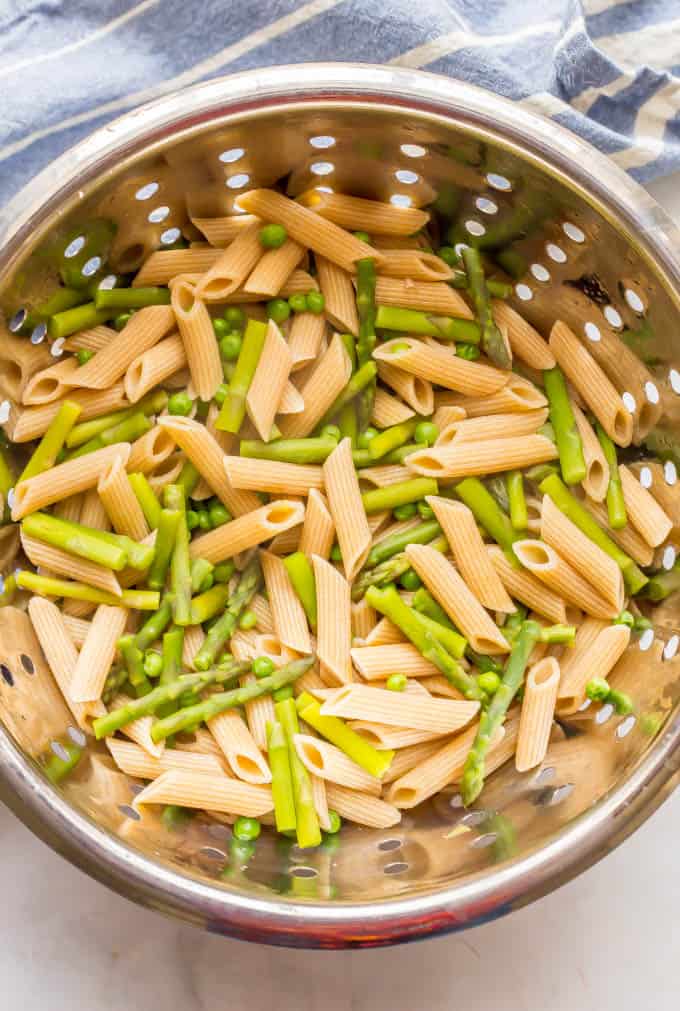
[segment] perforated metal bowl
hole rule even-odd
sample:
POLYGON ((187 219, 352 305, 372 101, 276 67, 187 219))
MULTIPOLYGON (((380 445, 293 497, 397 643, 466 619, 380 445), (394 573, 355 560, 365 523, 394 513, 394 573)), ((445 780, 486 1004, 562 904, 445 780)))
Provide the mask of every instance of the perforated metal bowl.
MULTIPOLYGON (((148 249, 172 241, 191 217, 228 213, 240 191, 287 176, 291 194, 318 184, 398 202, 427 203, 452 185, 460 192, 459 216, 464 233, 512 245, 514 260, 527 268, 516 280, 514 304, 540 328, 560 316, 595 344, 603 332, 637 331, 655 378, 651 387, 620 389, 637 415, 663 401, 668 436, 680 418, 680 236, 654 200, 603 157, 562 128, 481 91, 434 76, 387 68, 335 64, 269 69, 209 82, 141 108, 97 132, 42 172, 0 215, 0 269, 5 313, 34 304, 50 284, 49 270, 37 250, 57 230, 64 235, 96 213, 130 205, 113 251, 114 268, 135 269, 148 249)), ((63 787, 53 787, 40 769, 44 756, 70 726, 30 633, 10 635, 0 613, 0 795, 39 836, 87 872, 139 902, 226 934, 269 943, 324 947, 379 945, 458 929, 502 914, 560 885, 615 846, 656 808, 680 776, 680 694, 673 615, 665 608, 658 614, 667 644, 645 637, 631 654, 625 678, 635 697, 638 717, 622 720, 603 708, 596 719, 586 711, 556 736, 541 769, 519 776, 510 763, 495 773, 475 810, 465 813, 453 788, 388 832, 346 828, 336 849, 301 852, 291 843, 261 837, 252 855, 232 850, 229 826, 198 817, 182 833, 167 831, 153 811, 139 821, 130 807, 134 786, 102 752, 92 752, 63 787)), ((666 479, 673 484, 675 467, 667 466, 666 479)))

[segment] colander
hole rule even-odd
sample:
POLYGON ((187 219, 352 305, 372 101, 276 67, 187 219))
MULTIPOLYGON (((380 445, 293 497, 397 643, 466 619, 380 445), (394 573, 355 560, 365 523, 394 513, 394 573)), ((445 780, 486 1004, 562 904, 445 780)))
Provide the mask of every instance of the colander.
MULTIPOLYGON (((655 423, 660 403, 665 409, 663 428, 651 432, 667 459, 663 477, 670 487, 676 482, 673 439, 680 417, 680 235, 652 199, 608 160, 560 126, 473 87, 418 72, 382 67, 329 64, 267 69, 216 80, 158 100, 106 126, 53 163, 0 212, 1 305, 12 328, 55 281, 41 249, 56 234, 77 236, 80 223, 127 207, 111 253, 112 270, 135 270, 149 251, 191 233, 190 219, 238 211, 238 193, 285 178, 291 195, 321 185, 403 205, 455 201, 460 242, 470 237, 499 256, 513 282, 512 303, 541 330, 560 317, 597 347, 604 334, 622 334, 646 360, 655 380, 642 385, 622 367, 615 380, 641 431, 655 423)), ((79 734, 60 701, 28 623, 0 618, 0 796, 40 837, 90 874, 136 901, 220 933, 261 942, 312 947, 377 946, 463 928, 510 911, 560 885, 615 847, 661 803, 680 777, 680 686, 673 598, 656 612, 657 628, 635 641, 616 683, 634 696, 637 714, 620 719, 609 706, 586 709, 557 728, 542 767, 520 776, 510 761, 493 775, 477 806, 466 812, 453 786, 388 832, 346 827, 335 843, 307 852, 264 833, 253 851, 234 846, 228 824, 196 817, 182 830, 169 830, 152 810, 140 817, 130 805, 138 785, 116 770, 104 750, 93 750, 61 786, 53 786, 43 772, 45 757, 79 734)), ((25 340, 44 342, 44 327, 38 325, 25 340)), ((11 386, 11 367, 5 362, 0 371, 11 386)), ((672 545, 663 563, 673 565, 672 545)))

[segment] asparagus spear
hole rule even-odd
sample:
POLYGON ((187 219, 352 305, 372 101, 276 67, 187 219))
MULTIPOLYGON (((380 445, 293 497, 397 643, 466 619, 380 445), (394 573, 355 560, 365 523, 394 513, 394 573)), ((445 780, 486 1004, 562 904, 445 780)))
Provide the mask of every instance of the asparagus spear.
POLYGON ((252 700, 271 693, 289 684, 293 683, 308 670, 315 660, 312 654, 289 663, 271 675, 230 691, 218 693, 193 706, 181 710, 171 716, 157 722, 152 729, 152 739, 157 742, 204 721, 208 721, 226 710, 243 705, 252 700))
POLYGON ((671 570, 656 573, 650 578, 645 590, 645 595, 654 602, 658 602, 667 598, 670 594, 680 590, 680 566, 676 563, 671 570))
POLYGON ((319 464, 324 462, 337 446, 337 442, 333 438, 321 437, 283 440, 266 443, 255 440, 242 440, 240 446, 240 455, 244 457, 302 464, 319 464))
POLYGON ((378 329, 425 336, 430 336, 453 341, 465 341, 469 343, 478 343, 481 338, 481 332, 478 324, 474 321, 455 318, 431 315, 421 311, 389 306, 377 306, 376 325, 378 329))
POLYGON ((187 499, 198 485, 200 479, 200 475, 198 471, 191 461, 187 460, 184 464, 175 483, 178 485, 187 499))
POLYGON ((1 500, 0 517, 0 522, 9 522, 11 518, 11 511, 7 501, 9 493, 16 483, 14 476, 13 470, 6 458, 4 453, 0 447, 0 496, 1 500))
POLYGON ((216 422, 216 428, 221 431, 226 431, 237 434, 245 417, 247 395, 261 355, 268 327, 260 321, 249 319, 244 333, 242 345, 226 398, 216 422))
POLYGON ((467 646, 467 640, 456 630, 449 627, 449 622, 444 624, 414 608, 413 612, 416 619, 426 631, 432 633, 439 643, 456 659, 460 659, 465 653, 467 646))
POLYGON ((22 481, 50 469, 54 464, 58 455, 63 447, 67 436, 80 414, 82 409, 78 403, 65 399, 31 457, 18 480, 22 481))
MULTIPOLYGON (((375 302, 376 276, 376 267, 373 257, 357 261, 357 288, 356 299, 359 322, 359 328, 356 348, 357 354, 357 363, 360 368, 371 360, 372 353, 376 343, 375 326, 376 307, 375 302)), ((358 406, 360 430, 365 429, 370 419, 376 386, 375 375, 362 390, 358 406)))
POLYGON ((237 587, 229 599, 226 609, 211 627, 200 649, 194 658, 194 665, 197 670, 208 669, 211 665, 220 650, 233 634, 242 610, 246 607, 261 585, 261 573, 258 558, 254 557, 243 571, 237 587))
POLYGON ((563 479, 567 484, 579 484, 586 475, 586 468, 581 440, 573 413, 564 376, 560 368, 556 366, 543 372, 545 392, 548 400, 550 421, 552 425, 558 450, 560 466, 563 479))
POLYGON ((344 390, 340 394, 318 424, 319 431, 370 385, 374 383, 377 372, 377 365, 372 361, 367 361, 352 375, 344 390))
POLYGON ((116 311, 111 309, 97 310, 94 301, 56 313, 50 317, 48 325, 49 336, 54 340, 67 337, 81 330, 89 329, 104 323, 116 315, 116 311))
POLYGON ((609 480, 606 497, 609 523, 612 529, 622 529, 627 523, 627 513, 618 466, 617 449, 599 422, 596 422, 595 429, 609 469, 609 480))
MULTIPOLYGON (((182 656, 184 640, 184 629, 176 626, 164 633, 162 641, 162 667, 159 684, 164 685, 172 683, 179 677, 182 666, 182 656)), ((183 705, 188 693, 192 693, 192 689, 187 688, 179 697, 179 701, 174 699, 166 701, 158 708, 156 713, 158 718, 164 718, 175 712, 179 705, 183 705)), ((221 670, 230 670, 230 664, 225 668, 220 666, 221 670)), ((194 691, 200 690, 194 686, 194 691)))
POLYGON ((148 417, 140 410, 111 427, 100 432, 97 436, 82 444, 67 454, 66 460, 70 460, 87 454, 101 448, 120 442, 133 442, 151 429, 152 424, 148 417))
MULTIPOLYGON (((189 534, 186 519, 186 510, 183 490, 177 485, 167 485, 164 490, 165 512, 177 513, 174 541, 169 564, 170 568, 170 583, 173 595, 173 615, 175 623, 183 627, 191 623, 191 584, 189 542, 189 534)), ((170 528, 173 523, 172 517, 167 517, 167 523, 170 528)), ((164 556, 168 545, 161 542, 164 556)), ((161 578, 160 573, 154 573, 155 582, 161 578)), ((156 539, 160 538, 161 530, 159 529, 156 539)))
POLYGON ((229 599, 228 583, 217 583, 205 592, 191 599, 191 617, 190 624, 202 624, 223 610, 229 599))
MULTIPOLYGON (((191 564, 191 588, 193 593, 198 593, 206 580, 211 577, 214 570, 214 565, 205 559, 200 557, 192 559, 191 564)), ((213 580, 207 588, 209 590, 213 580)))
POLYGON ((363 737, 348 726, 344 721, 337 717, 322 715, 320 711, 320 703, 308 693, 304 692, 297 697, 296 704, 300 717, 322 736, 339 748, 363 769, 378 779, 382 777, 388 769, 394 756, 394 750, 379 751, 363 737))
POLYGON ((22 570, 17 575, 17 586, 43 596, 50 596, 81 600, 97 604, 108 604, 112 606, 120 606, 142 610, 156 610, 159 605, 159 593, 151 591, 124 589, 120 597, 79 582, 42 576, 32 572, 22 570))
POLYGON ((170 290, 166 287, 139 287, 131 288, 99 289, 95 295, 94 301, 96 310, 113 310, 117 313, 123 310, 136 309, 154 305, 165 305, 170 304, 170 290))
POLYGON ((118 638, 117 647, 125 665, 130 683, 137 691, 138 695, 146 694, 150 686, 143 667, 144 655, 135 643, 135 637, 131 633, 118 638))
POLYGON ((170 594, 165 594, 158 610, 150 616, 138 631, 134 637, 136 646, 143 651, 147 649, 160 638, 164 630, 170 622, 172 615, 172 598, 170 594))
POLYGON ((276 703, 275 711, 287 744, 295 811, 297 843, 299 847, 304 848, 318 846, 321 841, 321 832, 313 797, 311 780, 308 772, 298 755, 294 743, 294 737, 299 731, 299 726, 295 701, 291 698, 276 703))
POLYGON ((367 570, 389 559, 399 552, 403 552, 409 544, 426 544, 441 534, 441 526, 434 520, 429 520, 412 529, 397 533, 383 539, 370 550, 363 568, 367 570))
POLYGON ((54 785, 60 783, 70 774, 80 761, 84 753, 84 749, 66 736, 59 741, 59 753, 51 749, 42 768, 46 776, 54 785))
POLYGON ((429 495, 435 495, 439 492, 436 480, 429 478, 414 478, 385 487, 372 489, 362 494, 362 500, 366 514, 395 509, 402 505, 419 501, 429 495))
POLYGON ((353 402, 348 402, 342 409, 338 418, 338 426, 340 430, 341 439, 349 437, 353 449, 356 448, 359 431, 358 430, 358 416, 357 411, 353 402))
POLYGON ((479 251, 470 246, 465 246, 462 250, 462 254, 470 292, 481 331, 481 344, 484 351, 493 362, 502 368, 507 369, 511 367, 512 361, 503 337, 493 318, 490 301, 479 251))
MULTIPOLYGON (((398 553, 370 570, 364 570, 353 583, 352 590, 352 600, 359 600, 371 586, 377 586, 397 580, 412 568, 410 562, 404 553, 398 553)), ((448 543, 442 535, 429 543, 431 547, 443 553, 448 550, 448 543)))
POLYGON ((146 415, 152 415, 161 411, 166 405, 168 398, 167 393, 163 390, 156 390, 139 400, 134 406, 93 418, 75 425, 68 434, 66 440, 66 447, 72 449, 90 441, 104 431, 110 429, 136 414, 140 412, 146 415))
POLYGON ((380 459, 390 452, 406 443, 413 435, 421 419, 417 417, 383 430, 368 442, 368 452, 372 461, 380 459))
POLYGON ((369 449, 355 449, 352 453, 353 462, 356 469, 373 466, 377 461, 380 465, 387 464, 402 464, 409 455, 419 449, 423 448, 422 444, 407 443, 393 450, 382 457, 378 461, 370 455, 369 449))
POLYGON ((167 573, 176 542, 178 529, 183 512, 181 508, 166 508, 161 509, 159 522, 156 535, 155 546, 155 555, 148 574, 148 585, 153 589, 160 590, 164 588, 167 573))
POLYGON ((112 698, 117 695, 128 679, 128 674, 125 666, 121 665, 112 669, 106 679, 102 693, 102 700, 107 706, 112 698))
POLYGON ((146 477, 143 473, 138 472, 127 475, 129 480, 149 527, 153 530, 158 528, 161 516, 161 507, 157 497, 146 477))
POLYGON ((526 500, 524 490, 524 484, 522 472, 517 470, 508 473, 506 479, 506 483, 510 514, 510 521, 514 530, 520 533, 525 531, 528 526, 528 518, 526 500))
POLYGON ((277 720, 266 725, 269 764, 272 776, 272 793, 273 797, 276 828, 280 833, 296 830, 296 815, 288 746, 286 737, 281 723, 277 720))
POLYGON ((311 628, 315 631, 317 623, 317 604, 314 572, 306 555, 300 550, 284 558, 284 563, 293 587, 301 602, 311 628))
POLYGON ((100 536, 101 532, 78 524, 69 522, 42 512, 35 512, 25 517, 22 522, 22 530, 27 534, 70 553, 117 571, 122 570, 128 562, 128 554, 122 545, 110 543, 106 538, 100 536))
POLYGON ((517 561, 512 551, 512 544, 522 536, 515 532, 507 515, 503 512, 480 480, 476 478, 466 478, 455 486, 455 490, 460 498, 474 514, 475 518, 485 530, 504 550, 513 565, 518 566, 517 561))

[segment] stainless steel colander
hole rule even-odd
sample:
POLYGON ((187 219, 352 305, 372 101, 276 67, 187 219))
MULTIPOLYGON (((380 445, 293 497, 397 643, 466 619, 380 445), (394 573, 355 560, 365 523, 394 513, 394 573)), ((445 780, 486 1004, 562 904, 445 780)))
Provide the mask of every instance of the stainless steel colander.
MULTIPOLYGON (((641 432, 655 425, 662 405, 664 424, 652 433, 665 448, 680 427, 680 235, 654 201, 610 162, 564 129, 489 94, 436 76, 381 67, 332 64, 268 69, 210 82, 152 103, 105 127, 52 164, 0 213, 0 303, 7 319, 39 302, 53 283, 42 247, 56 233, 78 236, 78 226, 96 215, 125 214, 111 253, 112 270, 134 270, 152 248, 173 243, 192 218, 230 213, 240 192, 287 177, 290 194, 320 185, 403 204, 456 199, 461 242, 471 235, 492 250, 505 249, 504 263, 514 280, 514 305, 540 329, 559 316, 593 343, 623 330, 648 363, 655 381, 641 384, 623 367, 615 380, 641 432)), ((78 737, 54 688, 30 628, 0 620, 0 795, 39 836, 92 875, 139 902, 226 934, 270 943, 323 947, 380 945, 461 928, 500 915, 558 886, 613 848, 665 799, 680 775, 680 669, 672 604, 658 611, 657 638, 645 634, 628 654, 621 685, 635 696, 637 716, 620 719, 608 707, 579 713, 555 736, 541 768, 519 776, 510 762, 494 774, 477 807, 465 813, 453 788, 416 812, 406 812, 398 830, 345 829, 336 847, 304 852, 288 841, 262 837, 251 855, 231 845, 229 825, 196 817, 182 831, 169 831, 152 811, 140 818, 130 805, 136 785, 115 769, 104 751, 92 751, 63 786, 54 788, 42 772, 41 760, 67 735, 78 737)), ((669 486, 678 479, 671 459, 663 472, 669 486)), ((44 328, 38 325, 25 340, 44 342, 44 328)))

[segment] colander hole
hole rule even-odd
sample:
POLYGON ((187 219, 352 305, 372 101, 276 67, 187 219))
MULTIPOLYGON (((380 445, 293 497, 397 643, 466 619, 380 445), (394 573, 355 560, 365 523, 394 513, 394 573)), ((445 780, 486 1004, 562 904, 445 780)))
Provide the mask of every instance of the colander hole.
POLYGON ((55 340, 52 344, 50 348, 50 353, 53 357, 57 358, 62 356, 64 352, 64 348, 65 338, 62 337, 55 340))
POLYGON ((226 181, 226 186, 231 189, 239 189, 245 187, 250 180, 250 176, 245 173, 240 173, 230 177, 226 181))
POLYGON ((671 368, 669 372, 669 379, 673 392, 680 395, 680 372, 674 368, 671 368))
POLYGON ((317 176, 323 176, 331 174, 334 170, 334 165, 333 163, 321 161, 310 164, 310 171, 317 176))
POLYGON ((470 219, 465 222, 465 228, 468 233, 474 236, 479 237, 483 236, 486 232, 485 226, 480 222, 474 219, 470 219))
POLYGON ((391 838, 379 842, 377 846, 378 850, 387 852, 395 850, 400 848, 402 844, 402 840, 395 838, 391 838))
POLYGON ((83 266, 81 272, 84 277, 92 277, 102 267, 102 259, 98 256, 94 256, 87 260, 83 266))
POLYGON ((646 466, 643 466, 640 471, 639 476, 639 482, 643 488, 647 489, 650 488, 653 482, 653 476, 650 468, 646 466))
POLYGON ((614 712, 614 707, 609 703, 605 703, 595 717, 595 722, 599 725, 606 723, 610 719, 614 712))
POLYGON ((579 710, 576 711, 581 712, 585 711, 591 706, 592 702, 591 700, 587 698, 578 709, 579 710))
POLYGON ((643 314, 645 311, 645 305, 638 293, 628 287, 624 292, 624 296, 630 308, 637 314, 643 314))
POLYGON ((44 341, 47 335, 47 323, 41 322, 34 328, 31 334, 30 341, 33 345, 39 345, 44 341))
POLYGON ((169 245, 177 241, 181 237, 181 233, 180 229, 176 227, 172 227, 163 232, 160 237, 160 241, 162 245, 169 245))
POLYGON ((63 254, 65 258, 72 258, 78 254, 83 248, 86 241, 85 237, 81 235, 71 241, 65 249, 63 254))
POLYGON ((65 762, 69 760, 69 753, 60 742, 56 741, 52 741, 50 744, 50 749, 56 757, 65 762))
POLYGON ((636 411, 637 406, 635 398, 630 392, 627 391, 622 394, 622 401, 628 412, 632 414, 636 411))
POLYGON ((119 812, 125 816, 133 820, 137 821, 141 820, 141 816, 139 812, 129 805, 122 804, 118 806, 119 812))
POLYGON ((662 560, 662 567, 666 570, 672 569, 674 565, 676 557, 676 550, 672 545, 668 545, 663 551, 662 560))
POLYGON ((640 650, 644 652, 650 649, 654 641, 654 633, 653 629, 646 629, 640 637, 638 644, 640 650))
POLYGON ((117 276, 114 274, 109 274, 104 277, 97 285, 98 290, 110 290, 115 288, 117 281, 117 276))
POLYGON ((0 674, 8 686, 13 687, 14 685, 14 678, 11 672, 8 667, 4 664, 0 664, 0 674))
POLYGON ((662 656, 664 660, 668 661, 673 659, 676 655, 680 644, 680 638, 677 634, 672 636, 667 642, 664 647, 662 656))
POLYGON ((20 330, 24 323, 28 314, 27 309, 25 308, 19 308, 11 318, 8 324, 9 332, 15 333, 20 330))
POLYGON ((468 827, 474 827, 480 824, 486 820, 488 816, 485 811, 473 811, 463 816, 460 820, 460 823, 468 827))
POLYGON ((543 786, 553 780, 556 774, 556 767, 548 766, 539 771, 534 778, 533 785, 537 787, 543 786))
POLYGON ((623 321, 617 310, 613 306, 609 305, 603 308, 603 313, 607 321, 613 328, 618 329, 623 328, 623 321))
POLYGON ((459 809, 463 807, 463 800, 461 794, 454 794, 449 801, 449 806, 453 809, 459 809))
POLYGON ((522 301, 528 301, 532 300, 533 296, 533 292, 531 288, 525 284, 521 283, 516 285, 515 290, 517 297, 522 301))
POLYGON ((314 878, 318 876, 318 872, 315 868, 308 866, 295 866, 290 871, 290 875, 294 877, 306 879, 314 878))
POLYGON ((138 189, 135 194, 135 198, 139 201, 146 201, 156 194, 159 188, 158 182, 150 182, 138 189))
POLYGON ((564 222, 562 226, 563 231, 568 238, 577 243, 581 243, 585 242, 585 233, 576 225, 571 222, 564 222))
POLYGON ((409 864, 403 861, 396 861, 388 864, 383 868, 383 873, 387 875, 394 875, 402 873, 408 870, 409 864))
POLYGON ((144 787, 141 783, 137 783, 129 783, 130 791, 134 797, 143 791, 144 787))
POLYGON ((474 838, 470 842, 470 848, 486 848, 494 844, 497 840, 498 836, 496 832, 490 832, 474 838))
POLYGON ((15 489, 13 488, 9 490, 6 498, 7 504, 10 510, 14 508, 15 500, 15 489))
POLYGON ((462 257, 463 250, 464 250, 470 247, 464 243, 457 243, 454 247, 454 251, 459 258, 462 257))
POLYGON ((334 191, 332 187, 325 185, 319 185, 313 188, 318 192, 327 193, 333 193, 334 191))
POLYGON ((550 799, 549 806, 555 806, 567 799, 570 796, 574 789, 574 784, 567 783, 558 787, 554 790, 550 799))
POLYGON ((412 171, 403 169, 398 169, 394 174, 396 179, 400 182, 407 185, 412 185, 418 182, 419 178, 418 174, 412 171))
POLYGON ((478 210, 485 214, 490 215, 496 214, 498 211, 498 205, 488 197, 481 196, 476 199, 475 204, 478 210))
POLYGON ((615 734, 618 739, 624 739, 631 731, 636 723, 636 718, 632 713, 620 723, 616 729, 615 734))
POLYGON ((86 747, 87 739, 84 733, 79 729, 73 726, 69 726, 67 729, 67 734, 73 743, 80 747, 86 747))
POLYGON ((595 323, 591 321, 585 323, 584 328, 584 332, 588 340, 595 343, 601 341, 601 332, 595 323))
POLYGON ((408 157, 414 158, 426 156, 427 152, 425 148, 419 145, 413 144, 402 144, 400 147, 401 152, 408 157))
POLYGON ((647 401, 652 404, 658 404, 660 399, 658 388, 656 386, 653 382, 647 381, 644 386, 644 390, 647 401))
POLYGON ((303 862, 308 858, 309 854, 308 849, 300 848, 297 844, 293 844, 290 848, 289 852, 289 856, 292 861, 299 862, 303 862))
POLYGON ((530 268, 530 270, 535 279, 541 282, 548 282, 551 275, 545 266, 539 263, 533 263, 530 268))
POLYGON ((0 403, 0 424, 4 424, 9 418, 11 406, 9 401, 5 400, 0 403))
POLYGON ((511 182, 505 177, 499 174, 493 173, 488 173, 486 176, 486 181, 491 187, 501 191, 509 191, 513 188, 511 182))
POLYGON ((170 208, 166 205, 162 205, 155 208, 148 214, 148 221, 155 224, 160 223, 166 219, 170 213, 170 208))
POLYGON ((397 193, 392 195, 389 202, 394 206, 401 207, 410 207, 412 204, 412 198, 405 194, 401 194, 397 193))
POLYGON ((554 243, 547 243, 546 248, 546 253, 554 262, 563 263, 567 261, 567 255, 562 248, 554 243))
POLYGON ((234 163, 235 162, 242 158, 245 152, 243 148, 236 147, 222 152, 219 156, 219 160, 226 164, 234 163))
POLYGON ((675 463, 672 461, 666 461, 663 468, 665 481, 669 486, 673 486, 677 481, 677 469, 675 463))
POLYGON ((336 140, 333 136, 327 135, 320 135, 312 137, 309 141, 310 145, 318 149, 324 149, 329 148, 335 145, 336 140))
POLYGON ((218 848, 209 846, 200 847, 199 853, 207 858, 222 861, 226 859, 226 853, 218 848))
POLYGON ((35 672, 35 668, 34 664, 32 660, 29 656, 25 654, 21 654, 20 659, 22 665, 25 671, 29 674, 33 675, 35 672))

